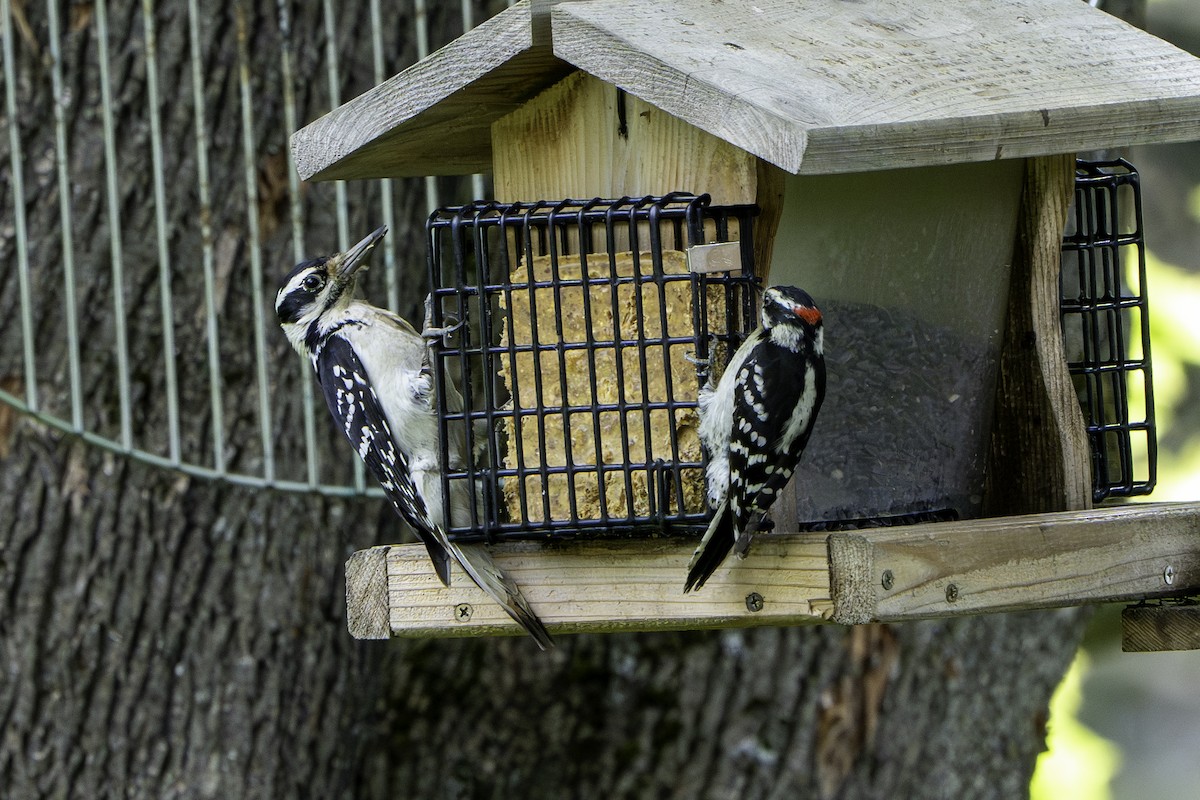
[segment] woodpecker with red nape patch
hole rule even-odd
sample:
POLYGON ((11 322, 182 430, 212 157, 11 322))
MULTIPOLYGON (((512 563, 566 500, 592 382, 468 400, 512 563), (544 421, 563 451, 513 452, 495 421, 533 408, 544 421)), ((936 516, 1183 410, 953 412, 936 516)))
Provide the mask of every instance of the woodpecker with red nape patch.
POLYGON ((708 501, 715 514, 691 560, 684 591, 699 589, 731 551, 744 558, 753 535, 762 528, 766 513, 790 479, 803 452, 824 397, 825 381, 822 314, 806 291, 790 286, 773 286, 764 292, 760 325, 735 352, 715 388, 710 381, 699 394, 700 438, 709 460, 706 475, 708 501))
MULTIPOLYGON (((400 316, 354 298, 356 274, 367 267, 371 251, 387 232, 382 226, 345 252, 300 263, 284 279, 274 305, 279 322, 293 347, 311 362, 332 417, 381 486, 396 512, 411 526, 426 547, 440 582, 449 586, 451 558, 459 563, 471 578, 545 649, 554 643, 516 584, 494 563, 484 544, 456 544, 444 533, 447 525, 469 525, 479 498, 465 479, 452 482, 448 499, 443 491, 435 388, 426 339, 444 332, 431 330, 419 333, 400 316)), ((462 470, 467 460, 465 427, 451 428, 448 468, 462 470)), ((461 412, 464 403, 456 388, 447 380, 447 408, 461 412)))

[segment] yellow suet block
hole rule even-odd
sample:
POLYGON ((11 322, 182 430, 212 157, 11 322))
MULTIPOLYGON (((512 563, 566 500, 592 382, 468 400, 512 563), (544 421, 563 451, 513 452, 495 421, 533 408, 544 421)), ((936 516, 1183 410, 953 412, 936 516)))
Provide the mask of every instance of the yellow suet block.
MULTIPOLYGON (((512 415, 501 422, 501 435, 508 441, 505 468, 582 467, 576 474, 529 475, 525 479, 526 508, 522 510, 516 481, 508 481, 503 489, 510 518, 538 522, 573 519, 569 480, 575 481, 574 518, 581 520, 620 517, 650 515, 650 468, 603 470, 606 465, 700 462, 701 456, 696 409, 646 408, 671 401, 696 401, 699 386, 694 365, 685 357, 695 354, 691 281, 625 282, 613 284, 561 286, 582 277, 580 257, 559 255, 556 275, 549 256, 538 257, 512 271, 511 331, 504 331, 504 344, 517 350, 515 357, 502 359, 501 377, 512 394, 512 415), (682 336, 688 341, 668 345, 645 342, 682 336)), ((635 276, 634 253, 588 255, 588 278, 635 276)), ((702 512, 705 489, 703 471, 696 467, 681 470, 683 511, 702 512)), ((708 315, 712 325, 725 321, 724 290, 714 285, 708 292, 708 315)), ((662 255, 663 274, 687 274, 686 253, 666 250, 662 255)), ((653 267, 650 253, 638 253, 636 275, 648 275, 653 267)), ((678 513, 680 500, 668 473, 668 513, 678 513)))

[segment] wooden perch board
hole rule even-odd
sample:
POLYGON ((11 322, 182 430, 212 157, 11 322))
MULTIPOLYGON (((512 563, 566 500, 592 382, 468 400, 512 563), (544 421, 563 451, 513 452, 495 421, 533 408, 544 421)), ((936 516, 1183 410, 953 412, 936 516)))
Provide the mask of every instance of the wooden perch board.
POLYGON ((1124 601, 1200 592, 1200 504, 1136 504, 1116 508, 1043 514, 833 534, 829 540, 834 621, 852 624, 1124 601))
POLYGON ((1200 649, 1200 605, 1193 604, 1181 605, 1163 605, 1137 605, 1124 608, 1122 614, 1122 650, 1126 652, 1147 652, 1193 650, 1200 649))
MULTIPOLYGON (((507 544, 493 547, 494 559, 521 584, 529 600, 553 633, 638 631, 830 622, 861 623, 1032 609, 1200 593, 1200 503, 1132 505, 1116 508, 828 534, 778 534, 759 537, 746 560, 729 559, 699 592, 683 595, 682 580, 694 542, 673 540, 507 544)), ((421 545, 380 546, 354 554, 346 565, 350 632, 359 639, 398 636, 441 637, 518 634, 520 629, 456 568, 451 589, 439 585, 421 545)))
MULTIPOLYGON (((494 558, 521 586, 533 607, 553 633, 640 631, 815 622, 827 618, 830 611, 824 534, 785 536, 755 544, 755 558, 741 562, 735 570, 720 570, 701 591, 685 595, 681 589, 694 542, 674 540, 638 540, 603 542, 517 543, 493 547, 494 558), (756 593, 762 598, 761 610, 751 611, 747 598, 756 593)), ((450 589, 437 582, 423 545, 380 546, 354 554, 346 565, 350 632, 357 638, 387 638, 391 635, 440 637, 519 634, 522 630, 455 565, 450 589)))

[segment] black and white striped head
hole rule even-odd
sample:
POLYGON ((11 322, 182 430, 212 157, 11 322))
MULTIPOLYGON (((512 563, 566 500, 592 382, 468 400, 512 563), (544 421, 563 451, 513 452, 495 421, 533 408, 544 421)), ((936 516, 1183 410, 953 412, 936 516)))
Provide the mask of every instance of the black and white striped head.
POLYGON ((764 291, 761 315, 761 323, 764 330, 772 331, 772 338, 792 350, 798 350, 803 342, 807 341, 816 353, 821 354, 823 342, 823 325, 822 314, 810 295, 802 289, 790 286, 773 286, 764 291))
POLYGON ((386 226, 377 229, 345 252, 301 262, 287 274, 277 295, 275 308, 278 320, 289 340, 299 353, 307 355, 323 332, 338 322, 339 312, 349 304, 352 298, 356 272, 369 266, 369 257, 375 246, 388 231, 386 226))

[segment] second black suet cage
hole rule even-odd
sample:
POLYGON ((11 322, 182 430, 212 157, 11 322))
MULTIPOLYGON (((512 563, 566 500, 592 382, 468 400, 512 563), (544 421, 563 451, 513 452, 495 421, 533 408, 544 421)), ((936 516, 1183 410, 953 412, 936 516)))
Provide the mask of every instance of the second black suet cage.
POLYGON ((1077 161, 1074 204, 1064 237, 1062 270, 1060 280, 1061 310, 1068 367, 1079 393, 1089 439, 1093 470, 1093 500, 1149 494, 1155 485, 1157 452, 1146 284, 1145 249, 1139 174, 1128 161, 1122 159, 1110 161, 1077 161))

